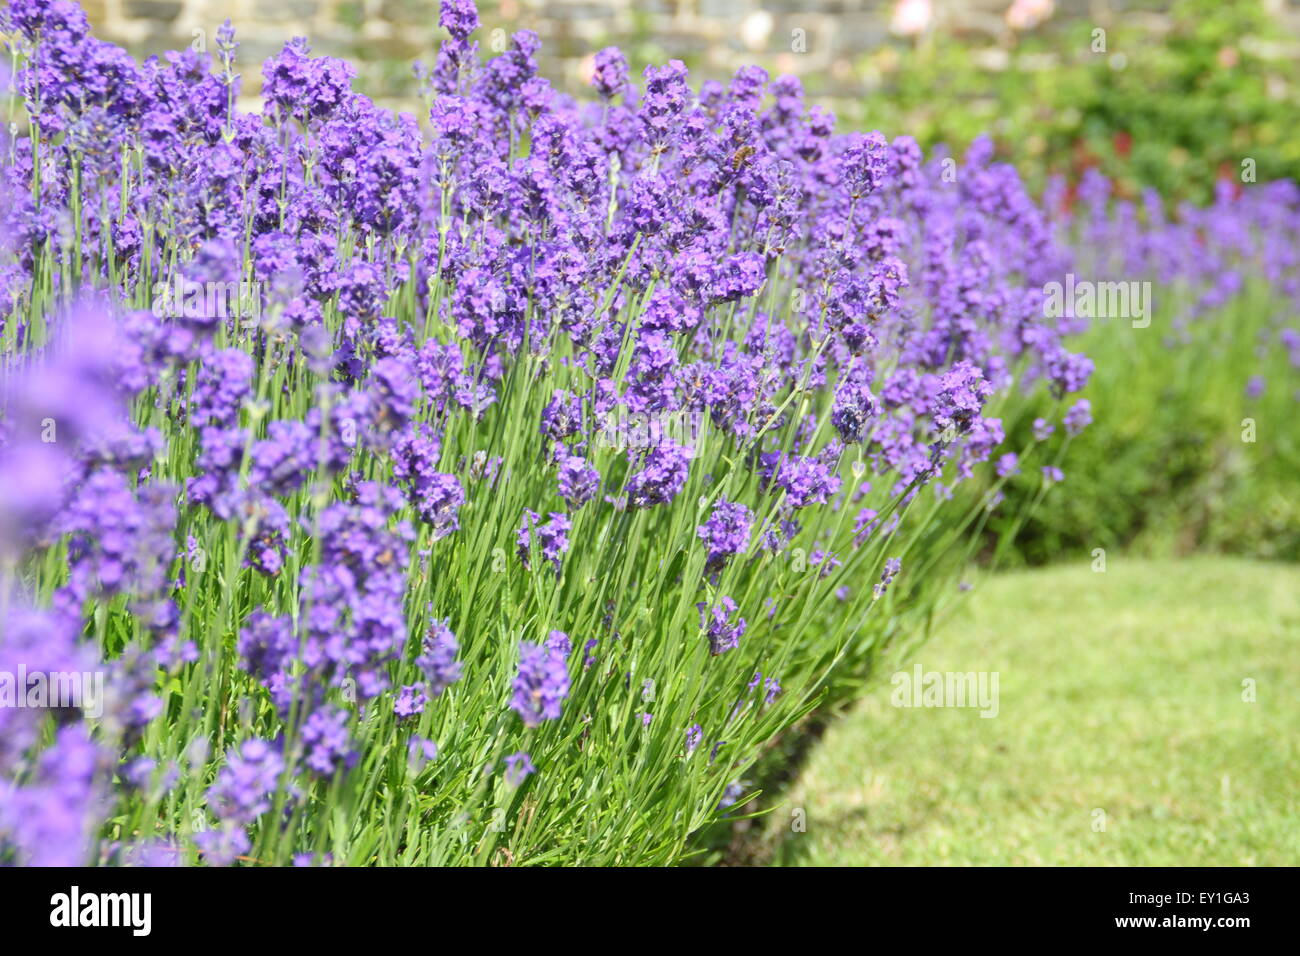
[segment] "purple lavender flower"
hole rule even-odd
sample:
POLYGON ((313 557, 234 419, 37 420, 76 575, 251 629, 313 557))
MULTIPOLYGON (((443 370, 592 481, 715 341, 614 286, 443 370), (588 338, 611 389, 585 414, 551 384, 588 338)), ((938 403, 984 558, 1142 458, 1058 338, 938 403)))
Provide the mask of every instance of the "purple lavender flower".
POLYGON ((526 752, 520 751, 505 757, 506 771, 505 776, 508 784, 513 787, 519 787, 527 777, 536 772, 536 768, 532 763, 530 755, 526 752))
POLYGON ((251 453, 250 484, 266 493, 281 497, 289 496, 302 485, 315 467, 317 460, 317 438, 305 423, 298 421, 274 421, 268 427, 268 438, 254 444, 251 453))
POLYGON ((410 501, 421 521, 430 526, 435 540, 441 539, 459 529, 459 509, 464 505, 465 495, 460 482, 455 476, 439 472, 436 467, 440 451, 440 440, 407 429, 399 435, 393 447, 394 477, 404 488, 410 501))
POLYGON ((558 472, 558 492, 569 507, 575 509, 580 508, 594 497, 599 487, 600 473, 582 457, 574 455, 565 455, 560 460, 558 472))
POLYGON ((583 409, 581 397, 562 390, 555 390, 551 402, 546 405, 542 413, 541 434, 554 441, 559 441, 579 433, 583 427, 583 409))
POLYGON ((630 477, 627 484, 629 501, 633 507, 643 508, 671 502, 685 485, 689 467, 689 451, 671 439, 664 439, 649 450, 646 454, 641 468, 630 477))
POLYGON ((878 131, 865 134, 852 134, 848 139, 848 144, 840 155, 839 166, 842 183, 850 199, 857 200, 872 194, 883 184, 888 168, 888 146, 883 136, 878 131))
POLYGON ((329 777, 342 767, 349 766, 355 761, 357 755, 352 746, 349 728, 350 717, 346 710, 337 709, 319 709, 312 712, 303 725, 300 732, 307 768, 322 776, 329 777))
POLYGON ((312 58, 305 39, 297 38, 287 43, 279 55, 267 61, 263 68, 263 96, 287 115, 305 123, 319 123, 335 113, 351 95, 350 84, 356 74, 354 68, 345 61, 327 57, 312 58))
POLYGON ((82 866, 87 864, 93 833, 98 824, 104 797, 102 790, 106 760, 104 751, 92 741, 83 725, 73 724, 60 728, 53 744, 41 754, 31 782, 22 788, 7 780, 0 782, 0 841, 13 849, 18 860, 29 866, 82 866))
POLYGON ((438 756, 438 746, 434 741, 413 735, 408 742, 408 764, 412 773, 419 774, 429 762, 433 761, 438 756))
POLYGON ((289 619, 272 616, 259 609, 251 614, 238 639, 237 648, 241 668, 251 675, 260 679, 271 690, 273 701, 286 710, 291 700, 287 695, 290 669, 298 649, 298 641, 289 619))
POLYGON ((449 620, 435 620, 430 621, 429 629, 423 640, 422 652, 415 662, 425 677, 429 696, 438 697, 446 688, 460 679, 462 664, 456 659, 459 649, 455 636, 449 626, 449 620))
POLYGON ((779 681, 775 678, 769 678, 764 685, 765 690, 764 703, 769 705, 775 701, 782 691, 782 687, 779 681))
POLYGON ((463 40, 479 27, 479 18, 474 0, 442 0, 440 8, 439 25, 445 29, 455 38, 463 40))
POLYGON ((571 523, 568 517, 562 513, 550 512, 550 522, 542 523, 540 514, 526 509, 524 513, 523 522, 516 534, 517 549, 525 568, 529 567, 530 557, 533 546, 532 536, 535 531, 537 538, 536 547, 544 559, 551 561, 556 571, 560 570, 562 555, 569 549, 568 533, 571 528, 571 523))
POLYGON ((628 374, 630 383, 624 399, 628 409, 635 414, 645 414, 673 410, 678 406, 676 369, 680 365, 676 349, 669 335, 654 329, 643 329, 639 335, 628 374))
POLYGON ((518 673, 512 685, 513 692, 511 706, 528 727, 537 726, 544 720, 552 720, 560 718, 562 701, 568 696, 570 683, 566 663, 566 657, 555 648, 522 641, 519 647, 520 657, 518 673))
POLYGON ((252 360, 244 351, 237 349, 222 349, 203 362, 191 399, 190 423, 197 427, 212 425, 222 428, 234 428, 238 423, 239 408, 250 394, 254 365, 252 360))
POLYGON ((1086 384, 1093 370, 1093 362, 1084 355, 1068 353, 1063 349, 1057 348, 1048 355, 1045 363, 1047 375, 1051 379, 1055 393, 1061 395, 1082 390, 1086 384))
POLYGON ((740 253, 724 260, 715 272, 710 289, 710 301, 714 303, 731 302, 757 294, 766 279, 766 269, 763 257, 756 253, 740 253))
POLYGON ((701 627, 705 628, 711 655, 716 656, 739 646, 739 642, 748 627, 744 618, 737 616, 734 625, 730 619, 737 610, 736 604, 730 597, 721 596, 717 604, 711 606, 705 602, 696 604, 701 616, 701 627))
POLYGON ((611 100, 625 91, 629 86, 628 62, 618 47, 608 47, 597 52, 594 57, 591 84, 603 100, 611 100))
POLYGON ((697 724, 693 724, 687 729, 685 739, 686 753, 688 756, 696 750, 702 741, 703 737, 703 731, 701 725, 697 724))
POLYGON ((565 632, 557 630, 551 630, 547 639, 546 645, 549 650, 562 656, 567 659, 572 650, 573 645, 571 640, 565 632))
POLYGON ((686 83, 687 69, 681 61, 673 60, 663 67, 647 66, 645 72, 645 92, 641 106, 641 116, 646 128, 646 139, 653 144, 660 145, 667 140, 675 128, 691 96, 690 90, 686 83))
POLYGON ((394 713, 399 721, 405 720, 418 715, 422 713, 428 700, 419 685, 406 685, 401 687, 397 696, 394 701, 394 713))
POLYGON ((784 490, 788 505, 797 510, 815 504, 823 504, 838 491, 842 483, 829 464, 821 458, 790 456, 782 456, 772 465, 768 466, 776 486, 784 490))
POLYGON ((846 381, 836 389, 831 416, 831 422, 847 444, 865 441, 868 424, 878 413, 876 400, 865 383, 851 382, 846 381))
POLYGON ((1064 417, 1063 423, 1069 435, 1075 436, 1081 433, 1092 421, 1090 402, 1086 399, 1079 399, 1068 411, 1064 417))
POLYGON ((751 510, 743 504, 719 499, 708 520, 697 528, 698 537, 704 541, 708 554, 706 566, 714 570, 721 568, 729 557, 743 553, 750 544, 754 516, 751 510))
POLYGON ((69 581, 56 595, 56 604, 70 613, 79 614, 83 602, 98 596, 131 595, 146 624, 165 634, 175 625, 176 610, 166 595, 169 584, 167 572, 177 549, 173 538, 176 516, 173 488, 163 485, 146 485, 133 494, 126 479, 117 472, 99 471, 90 478, 59 519, 59 531, 70 536, 68 547, 69 581))
POLYGON ((272 793, 277 790, 284 765, 282 758, 267 742, 259 739, 249 739, 239 749, 232 748, 227 755, 225 766, 208 792, 208 802, 220 822, 219 829, 201 831, 195 835, 195 840, 208 862, 217 865, 228 865, 251 848, 244 829, 272 808, 272 793))
POLYGON ((879 582, 873 587, 873 595, 877 600, 881 597, 901 570, 901 558, 893 557, 886 560, 879 582))
POLYGON ((953 427, 959 433, 968 432, 993 389, 980 369, 969 362, 963 361, 955 364, 941 379, 939 393, 936 398, 933 419, 936 429, 941 432, 953 427))

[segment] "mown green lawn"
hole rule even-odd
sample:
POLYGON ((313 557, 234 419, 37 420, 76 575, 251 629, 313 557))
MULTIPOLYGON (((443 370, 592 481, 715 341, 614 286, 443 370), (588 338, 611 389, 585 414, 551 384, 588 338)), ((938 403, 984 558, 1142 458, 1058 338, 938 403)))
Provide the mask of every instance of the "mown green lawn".
POLYGON ((1300 568, 1215 558, 1147 563, 1111 556, 1104 574, 1076 565, 987 577, 964 609, 900 669, 998 672, 999 713, 982 719, 976 709, 894 707, 887 681, 822 738, 788 800, 766 821, 773 862, 789 865, 1294 865, 1300 862, 1300 568), (1254 703, 1242 699, 1253 680, 1254 703))

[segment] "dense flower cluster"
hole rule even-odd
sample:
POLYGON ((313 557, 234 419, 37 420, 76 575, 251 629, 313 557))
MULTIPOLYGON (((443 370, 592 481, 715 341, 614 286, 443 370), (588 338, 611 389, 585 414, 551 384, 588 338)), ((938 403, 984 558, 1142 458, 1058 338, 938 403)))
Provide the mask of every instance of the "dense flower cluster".
POLYGON ((708 520, 697 529, 698 536, 704 541, 708 552, 708 567, 719 569, 729 556, 742 554, 750 544, 753 513, 745 504, 723 500, 716 504, 708 520))
POLYGON ((201 829, 195 840, 213 862, 227 865, 251 849, 246 828, 272 808, 272 796, 278 788, 279 777, 283 770, 283 761, 270 745, 260 739, 250 739, 238 750, 231 750, 217 779, 208 792, 209 801, 220 823, 216 829, 201 829))
MULTIPOLYGON (((332 787, 385 788, 415 802, 447 761, 448 735, 465 748, 445 778, 480 799, 479 771, 528 789, 545 785, 554 754, 603 745, 627 723, 656 760, 709 744, 716 802, 748 751, 746 715, 804 708, 836 653, 820 643, 908 587, 907 510, 925 492, 941 503, 978 468, 1006 476, 1021 466, 990 403, 1039 384, 1060 399, 1085 385, 1092 365, 1067 345, 1079 322, 1044 315, 1044 287, 1071 266, 1051 221, 981 139, 962 160, 924 156, 910 137, 835 133, 833 116, 805 104, 799 81, 750 68, 694 91, 680 61, 647 69, 639 89, 617 49, 596 54, 589 103, 562 96, 537 74, 537 37, 523 30, 494 58, 480 57, 473 2, 446 0, 439 21, 449 36, 421 78, 429 116, 393 115, 351 89, 352 67, 293 40, 263 65, 264 112, 239 111, 234 30, 220 30, 215 56, 188 50, 139 63, 90 35, 83 12, 67 0, 13 0, 5 13, 31 132, 0 142, 0 336, 7 368, 0 450, 0 546, 8 580, 41 583, 7 602, 0 661, 108 670, 107 720, 93 733, 69 719, 43 754, 38 716, 0 709, 0 854, 83 860, 106 813, 99 796, 120 767, 177 758, 201 775, 207 755, 153 752, 141 729, 159 719, 227 755, 207 793, 216 828, 177 825, 207 861, 227 864, 260 846, 282 861, 332 787), (221 297, 242 284, 255 290, 251 314, 221 297), (645 681, 687 702, 647 707, 645 681), (265 818, 278 791, 286 816, 282 833, 265 818), (730 717, 740 688, 755 704, 730 717), (35 647, 33 615, 51 636, 35 647)), ((1219 245, 1247 243, 1270 204, 1222 201, 1213 219, 1219 245)), ((1195 217, 1116 246, 1171 270, 1190 267, 1160 237, 1175 230, 1210 231, 1195 217)), ((1087 401, 1041 426, 1077 432, 1092 418, 1087 401)), ((1266 268, 1294 276, 1296 262, 1272 249, 1266 268)), ((443 804, 420 803, 410 819, 451 815, 443 804)))
MULTIPOLYGON (((1193 326, 1234 301, 1248 301, 1251 278, 1266 282, 1282 306, 1268 316, 1267 340, 1255 343, 1259 356, 1279 348, 1288 354, 1291 367, 1300 373, 1300 221, 1300 185, 1282 180, 1246 188, 1225 179, 1217 184, 1214 203, 1202 209, 1185 203, 1171 211, 1155 191, 1149 190, 1137 201, 1112 195, 1112 183, 1092 169, 1078 186, 1078 203, 1067 204, 1065 182, 1053 180, 1044 201, 1058 230, 1087 237, 1080 260, 1092 278, 1114 281, 1154 279, 1159 290, 1174 290, 1189 301, 1160 333, 1166 346, 1174 348, 1191 341, 1193 326)), ((1078 294, 1061 302, 1071 319, 1130 319, 1142 327, 1151 319, 1151 302, 1126 301, 1129 314, 1104 315, 1115 304, 1078 294)), ((1253 375, 1240 385, 1247 398, 1258 399, 1269 386, 1286 390, 1300 402, 1300 387, 1296 383, 1270 382, 1262 375, 1253 375)), ((1090 409, 1076 410, 1069 429, 1090 418, 1090 409)))

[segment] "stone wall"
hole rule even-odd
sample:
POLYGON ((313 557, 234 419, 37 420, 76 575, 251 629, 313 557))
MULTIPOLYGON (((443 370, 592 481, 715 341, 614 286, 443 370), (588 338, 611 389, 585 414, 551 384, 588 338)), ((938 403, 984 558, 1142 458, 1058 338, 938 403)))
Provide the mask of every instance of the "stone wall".
MULTIPOLYGON (((774 73, 800 74, 811 94, 827 100, 859 96, 872 85, 861 69, 862 55, 887 45, 913 42, 890 31, 896 0, 487 0, 480 4, 480 43, 489 50, 516 29, 533 29, 543 38, 542 73, 559 87, 574 91, 584 83, 589 54, 608 44, 621 45, 635 68, 676 57, 685 60, 698 76, 723 79, 744 63, 759 63, 774 73)), ((404 100, 412 93, 411 61, 430 58, 439 38, 435 0, 82 0, 99 35, 144 56, 210 39, 223 19, 230 18, 236 27, 246 95, 255 96, 260 85, 260 63, 292 36, 307 36, 315 52, 347 57, 361 68, 359 87, 382 101, 404 100)), ((932 0, 936 28, 956 33, 974 46, 986 48, 993 67, 1012 34, 1006 19, 1011 0, 932 0)), ((1065 29, 1082 21, 1104 26, 1120 17, 1145 19, 1157 36, 1170 4, 1167 0, 1056 0, 1055 12, 1042 29, 1065 29)), ((1300 0, 1269 0, 1271 8, 1291 32, 1300 28, 1300 0)))

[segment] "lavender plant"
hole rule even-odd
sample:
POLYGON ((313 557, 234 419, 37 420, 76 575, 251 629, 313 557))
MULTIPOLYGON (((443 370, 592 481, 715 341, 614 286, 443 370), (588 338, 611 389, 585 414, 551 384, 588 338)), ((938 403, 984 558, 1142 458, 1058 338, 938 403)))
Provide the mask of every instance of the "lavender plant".
POLYGON ((480 58, 473 2, 447 0, 437 62, 419 70, 429 116, 392 115, 350 89, 353 68, 293 40, 263 66, 263 112, 238 110, 237 41, 227 23, 212 55, 191 49, 139 63, 91 35, 81 8, 67 0, 13 0, 2 19, 13 64, 0 198, 4 437, 0 452, 0 521, 4 534, 0 661, 50 687, 58 674, 99 674, 104 693, 45 707, 0 706, 0 853, 7 862, 406 864, 670 863, 697 851, 708 824, 744 811, 761 757, 808 714, 856 694, 882 647, 924 634, 924 622, 950 600, 1012 457, 1030 468, 1040 442, 1007 448, 1001 410, 1042 392, 1058 416, 1092 369, 1064 340, 1076 327, 1043 317, 1044 286, 1070 265, 1048 219, 983 140, 959 163, 876 133, 835 135, 832 115, 804 103, 798 81, 750 68, 694 91, 680 62, 649 68, 638 87, 616 48, 598 54, 590 102, 566 99, 536 73, 537 37, 523 30, 498 57, 480 58), (995 474, 991 492, 971 506, 954 490, 977 473, 995 474))
MULTIPOLYGON (((1300 558, 1300 432, 1293 423, 1300 390, 1300 190, 1289 180, 1245 186, 1221 180, 1213 204, 1202 208, 1184 202, 1172 209, 1152 191, 1135 201, 1114 195, 1111 183, 1093 171, 1081 182, 1076 203, 1066 203, 1064 183, 1054 182, 1045 199, 1062 240, 1078 251, 1059 304, 1088 326, 1078 342, 1099 365, 1080 400, 1098 424, 1076 438, 1067 415, 1060 441, 1070 442, 1071 471, 1080 477, 1041 502, 1015 537, 1016 553, 1034 562, 1111 547, 1170 554, 1198 548, 1293 560, 1300 558)), ((1033 475, 1021 473, 1005 487, 1012 504, 989 522, 1003 539, 1041 490, 1033 475)), ((1051 411, 1036 401, 1026 401, 1006 420, 1008 435, 1024 440, 1032 436, 1033 420, 1051 411)))

